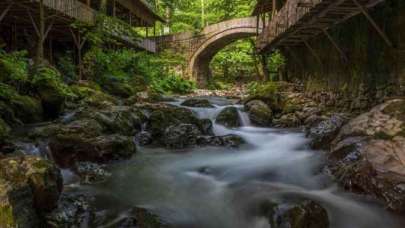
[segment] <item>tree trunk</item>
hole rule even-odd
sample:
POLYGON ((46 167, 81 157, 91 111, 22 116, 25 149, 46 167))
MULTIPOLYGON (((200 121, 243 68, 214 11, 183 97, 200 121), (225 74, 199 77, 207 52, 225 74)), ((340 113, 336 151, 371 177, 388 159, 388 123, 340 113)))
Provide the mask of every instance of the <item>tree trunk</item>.
POLYGON ((262 54, 260 55, 261 59, 261 63, 264 79, 264 81, 268 81, 270 80, 270 76, 268 67, 267 62, 267 56, 266 54, 262 54))
POLYGON ((43 0, 40 0, 39 5, 39 19, 38 30, 39 30, 36 55, 36 64, 40 64, 43 62, 44 56, 44 51, 45 31, 45 11, 44 7, 43 0))

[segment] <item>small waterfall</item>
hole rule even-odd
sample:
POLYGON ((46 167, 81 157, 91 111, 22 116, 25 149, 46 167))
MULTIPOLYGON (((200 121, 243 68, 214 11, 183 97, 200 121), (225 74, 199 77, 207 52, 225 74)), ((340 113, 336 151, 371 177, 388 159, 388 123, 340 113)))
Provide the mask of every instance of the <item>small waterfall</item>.
POLYGON ((242 126, 251 126, 251 122, 249 117, 247 113, 239 109, 238 110, 239 118, 240 118, 242 126))

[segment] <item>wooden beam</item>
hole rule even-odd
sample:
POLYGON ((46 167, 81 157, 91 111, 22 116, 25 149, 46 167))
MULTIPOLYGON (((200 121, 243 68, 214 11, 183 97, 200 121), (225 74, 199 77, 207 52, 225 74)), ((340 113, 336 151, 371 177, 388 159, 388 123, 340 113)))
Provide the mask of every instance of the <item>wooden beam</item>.
POLYGON ((393 43, 391 41, 381 28, 378 25, 374 20, 369 14, 364 6, 357 1, 359 0, 352 0, 359 9, 372 25, 379 34, 383 39, 389 47, 393 47, 393 43))
POLYGON ((5 10, 1 13, 0 18, 0 22, 3 20, 11 8, 14 3, 12 2, 10 3, 9 3, 5 10))
POLYGON ((338 45, 333 38, 329 33, 327 30, 323 30, 323 32, 326 36, 328 39, 339 53, 346 64, 348 61, 348 59, 345 53, 344 52, 338 45))
POLYGON ((321 66, 323 66, 322 62, 319 56, 315 51, 309 44, 307 41, 303 41, 305 45, 310 51, 312 55, 313 55, 320 65, 321 66))

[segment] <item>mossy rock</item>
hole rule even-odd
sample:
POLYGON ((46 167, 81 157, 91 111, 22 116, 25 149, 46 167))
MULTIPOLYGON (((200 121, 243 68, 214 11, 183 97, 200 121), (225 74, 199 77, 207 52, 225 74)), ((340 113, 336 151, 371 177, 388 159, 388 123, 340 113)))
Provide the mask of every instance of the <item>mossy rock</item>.
POLYGON ((219 113, 216 119, 216 123, 220 124, 226 127, 231 128, 239 127, 242 125, 239 116, 238 109, 235 107, 226 107, 219 113))
POLYGON ((40 103, 37 99, 27 96, 20 95, 14 88, 10 86, 0 82, 0 101, 3 101, 3 108, 8 110, 9 115, 15 114, 15 117, 25 123, 29 123, 40 122, 43 118, 43 111, 42 107, 40 103), (7 109, 8 106, 11 109, 7 109))
POLYGON ((116 96, 124 98, 128 98, 135 94, 136 92, 130 85, 124 82, 109 82, 103 85, 103 89, 110 94, 116 96))
POLYGON ((180 105, 188 107, 207 108, 211 108, 215 107, 210 103, 210 101, 206 99, 199 99, 194 98, 186 100, 180 105))
POLYGON ((273 114, 272 110, 263 101, 257 100, 252 100, 245 105, 245 108, 249 115, 249 117, 253 124, 264 127, 270 126, 272 124, 273 114))
POLYGON ((23 123, 17 118, 13 109, 3 101, 0 101, 0 118, 1 118, 7 123, 11 126, 18 125, 22 125, 23 123))
POLYGON ((21 227, 37 227, 39 224, 39 219, 36 211, 33 207, 33 195, 30 186, 26 184, 17 185, 9 182, 5 178, 0 177, 0 227, 8 228, 21 227))
POLYGON ((200 122, 198 118, 194 114, 191 110, 184 108, 180 108, 171 106, 161 105, 162 106, 157 106, 149 107, 152 109, 149 119, 149 123, 148 127, 152 133, 153 137, 158 137, 163 136, 166 129, 170 126, 180 124, 194 124, 200 127, 200 122))
POLYGON ((70 87, 73 93, 75 94, 76 102, 80 103, 83 106, 90 106, 99 108, 103 108, 106 106, 112 106, 110 105, 118 104, 118 102, 115 98, 108 94, 104 93, 101 89, 96 86, 78 85, 74 85, 70 87))
POLYGON ((39 66, 34 70, 33 77, 31 81, 32 85, 41 99, 43 107, 45 111, 46 117, 51 119, 56 118, 63 112, 65 103, 68 97, 73 96, 73 95, 68 86, 64 83, 60 74, 57 70, 47 66, 39 66))
POLYGON ((8 123, 5 123, 0 117, 0 143, 9 136, 10 128, 7 124, 8 123))

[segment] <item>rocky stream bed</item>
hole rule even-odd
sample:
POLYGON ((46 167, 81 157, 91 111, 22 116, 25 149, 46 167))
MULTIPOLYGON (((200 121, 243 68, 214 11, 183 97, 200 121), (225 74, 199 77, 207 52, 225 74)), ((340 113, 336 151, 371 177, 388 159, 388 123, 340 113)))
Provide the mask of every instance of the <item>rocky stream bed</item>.
POLYGON ((388 100, 370 110, 359 115, 331 108, 333 106, 297 92, 281 94, 282 101, 272 98, 227 99, 222 97, 204 97, 165 99, 154 101, 115 100, 99 98, 74 106, 59 119, 52 122, 24 126, 13 131, 13 137, 0 150, 0 227, 122 227, 247 228, 288 228, 357 228, 404 227, 405 191, 405 100, 401 98, 388 100))

